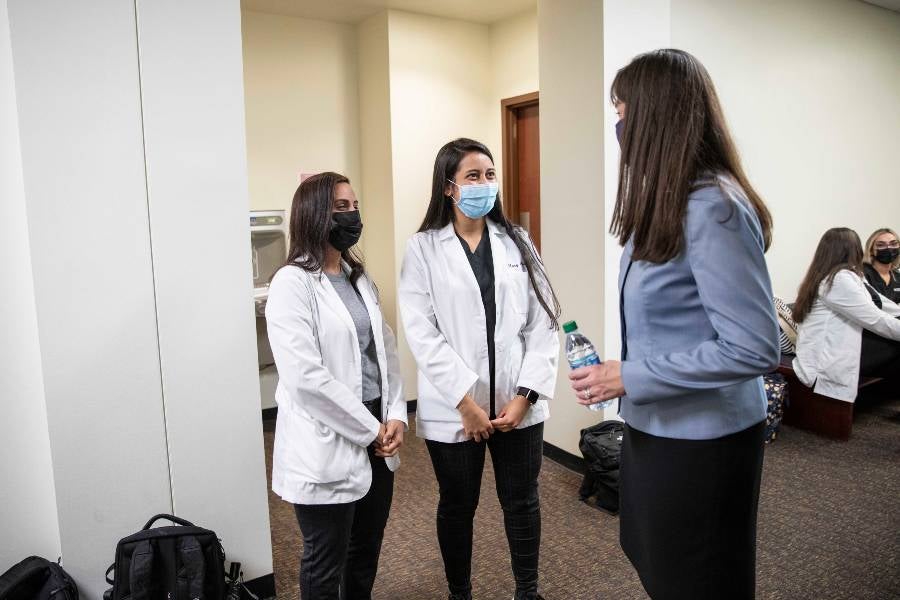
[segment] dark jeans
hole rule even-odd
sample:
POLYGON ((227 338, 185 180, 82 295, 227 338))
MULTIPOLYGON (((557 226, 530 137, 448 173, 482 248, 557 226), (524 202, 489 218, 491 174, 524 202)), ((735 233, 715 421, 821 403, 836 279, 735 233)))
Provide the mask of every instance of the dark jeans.
POLYGON ((300 571, 300 591, 302 600, 370 600, 376 575, 384 531, 392 502, 394 475, 388 468, 384 459, 374 455, 374 450, 371 446, 368 450, 372 473, 372 486, 364 497, 354 502, 339 504, 309 505, 295 504, 294 508, 302 534, 304 548, 300 571))
POLYGON ((490 450, 495 473, 496 490, 504 515, 504 523, 510 551, 512 568, 516 584, 515 600, 535 599, 537 595, 541 519, 538 491, 538 480, 542 459, 543 423, 526 428, 493 434, 486 442, 477 443, 471 440, 457 443, 426 442, 440 489, 440 497, 437 512, 437 534, 451 597, 466 600, 471 598, 471 565, 474 516, 479 499, 486 447, 490 450))

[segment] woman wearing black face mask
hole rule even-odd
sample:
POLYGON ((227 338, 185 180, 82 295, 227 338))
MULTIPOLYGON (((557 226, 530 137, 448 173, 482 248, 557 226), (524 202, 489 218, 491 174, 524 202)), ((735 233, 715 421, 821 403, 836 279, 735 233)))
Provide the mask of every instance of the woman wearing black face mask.
POLYGON ((398 451, 403 442, 407 419, 394 335, 381 316, 376 289, 366 274, 361 259, 351 250, 363 232, 358 202, 346 176, 324 172, 304 180, 294 195, 291 214, 289 258, 272 279, 266 310, 269 337, 279 376, 276 398, 279 408, 273 457, 272 489, 285 500, 294 504, 305 546, 300 571, 300 593, 305 600, 370 599, 393 492, 393 472, 399 467, 398 451))
POLYGON ((872 233, 865 244, 864 272, 867 282, 880 294, 896 303, 900 303, 900 249, 900 240, 896 232, 888 228, 881 228, 872 233))

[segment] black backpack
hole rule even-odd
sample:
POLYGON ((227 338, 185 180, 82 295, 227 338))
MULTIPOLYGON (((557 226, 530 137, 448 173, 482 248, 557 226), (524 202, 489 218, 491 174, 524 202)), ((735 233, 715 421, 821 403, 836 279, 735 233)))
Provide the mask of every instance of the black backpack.
POLYGON ((60 565, 37 556, 31 556, 13 566, 0 577, 0 600, 78 600, 79 596, 76 584, 60 565))
POLYGON ((582 430, 579 446, 586 463, 586 471, 579 493, 580 499, 587 503, 592 496, 596 498, 596 507, 616 515, 619 509, 619 471, 622 437, 624 433, 624 423, 617 420, 607 420, 582 430))
POLYGON ((114 586, 103 595, 106 600, 222 600, 225 595, 224 553, 218 538, 214 532, 194 525, 190 522, 172 515, 160 514, 150 519, 141 531, 120 540, 117 546, 115 562, 107 569, 107 582, 114 586), (165 519, 179 525, 154 528, 150 527, 159 519, 165 519), (114 570, 114 578, 109 577, 114 570))

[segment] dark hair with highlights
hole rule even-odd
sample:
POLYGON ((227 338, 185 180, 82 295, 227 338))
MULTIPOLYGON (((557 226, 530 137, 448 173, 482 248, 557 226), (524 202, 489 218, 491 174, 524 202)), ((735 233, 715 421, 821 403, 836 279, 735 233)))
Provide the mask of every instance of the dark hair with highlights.
POLYGON ((617 73, 610 90, 612 103, 625 103, 624 128, 622 135, 618 190, 610 230, 623 246, 631 239, 634 247, 632 258, 657 263, 667 262, 681 253, 684 242, 684 224, 689 194, 700 187, 714 185, 718 174, 730 177, 744 193, 758 216, 767 250, 771 242, 772 217, 763 201, 748 180, 731 137, 711 78, 701 63, 689 53, 673 49, 661 49, 639 55, 617 73))
MULTIPOLYGON (((444 145, 437 154, 434 165, 431 198, 423 221, 418 231, 420 232, 444 228, 455 219, 453 204, 444 193, 447 180, 454 181, 459 166, 464 157, 472 152, 486 155, 493 164, 494 160, 490 151, 484 144, 468 138, 459 138, 444 145)), ((530 283, 541 306, 547 314, 554 329, 559 329, 558 321, 562 311, 541 259, 530 242, 527 232, 521 227, 510 222, 503 213, 501 199, 498 193, 494 206, 487 216, 501 227, 516 245, 526 266, 530 283)))
MULTIPOLYGON (((305 179, 296 190, 292 203, 289 236, 290 240, 288 256, 285 265, 292 265, 310 272, 321 271, 325 259, 326 249, 331 228, 335 190, 338 184, 351 182, 346 176, 332 172, 323 172, 305 179)), ((356 246, 341 253, 341 258, 351 267, 350 280, 355 283, 365 272, 363 259, 356 246)))
POLYGON ((859 275, 863 274, 863 248, 858 234, 852 229, 842 227, 829 229, 820 240, 811 264, 799 288, 797 299, 792 310, 794 320, 799 324, 808 316, 818 296, 821 283, 825 282, 828 286, 832 285, 835 275, 842 270, 849 270, 859 275))

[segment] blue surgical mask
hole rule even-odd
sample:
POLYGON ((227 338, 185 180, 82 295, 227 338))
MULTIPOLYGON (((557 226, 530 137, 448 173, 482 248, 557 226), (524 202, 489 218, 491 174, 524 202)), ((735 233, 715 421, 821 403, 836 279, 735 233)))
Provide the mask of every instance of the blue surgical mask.
POLYGON ((472 219, 477 219, 485 216, 493 209, 499 189, 497 182, 490 182, 482 184, 472 184, 460 186, 454 182, 448 179, 449 182, 459 187, 460 193, 459 201, 455 203, 463 213, 468 217, 472 219))

